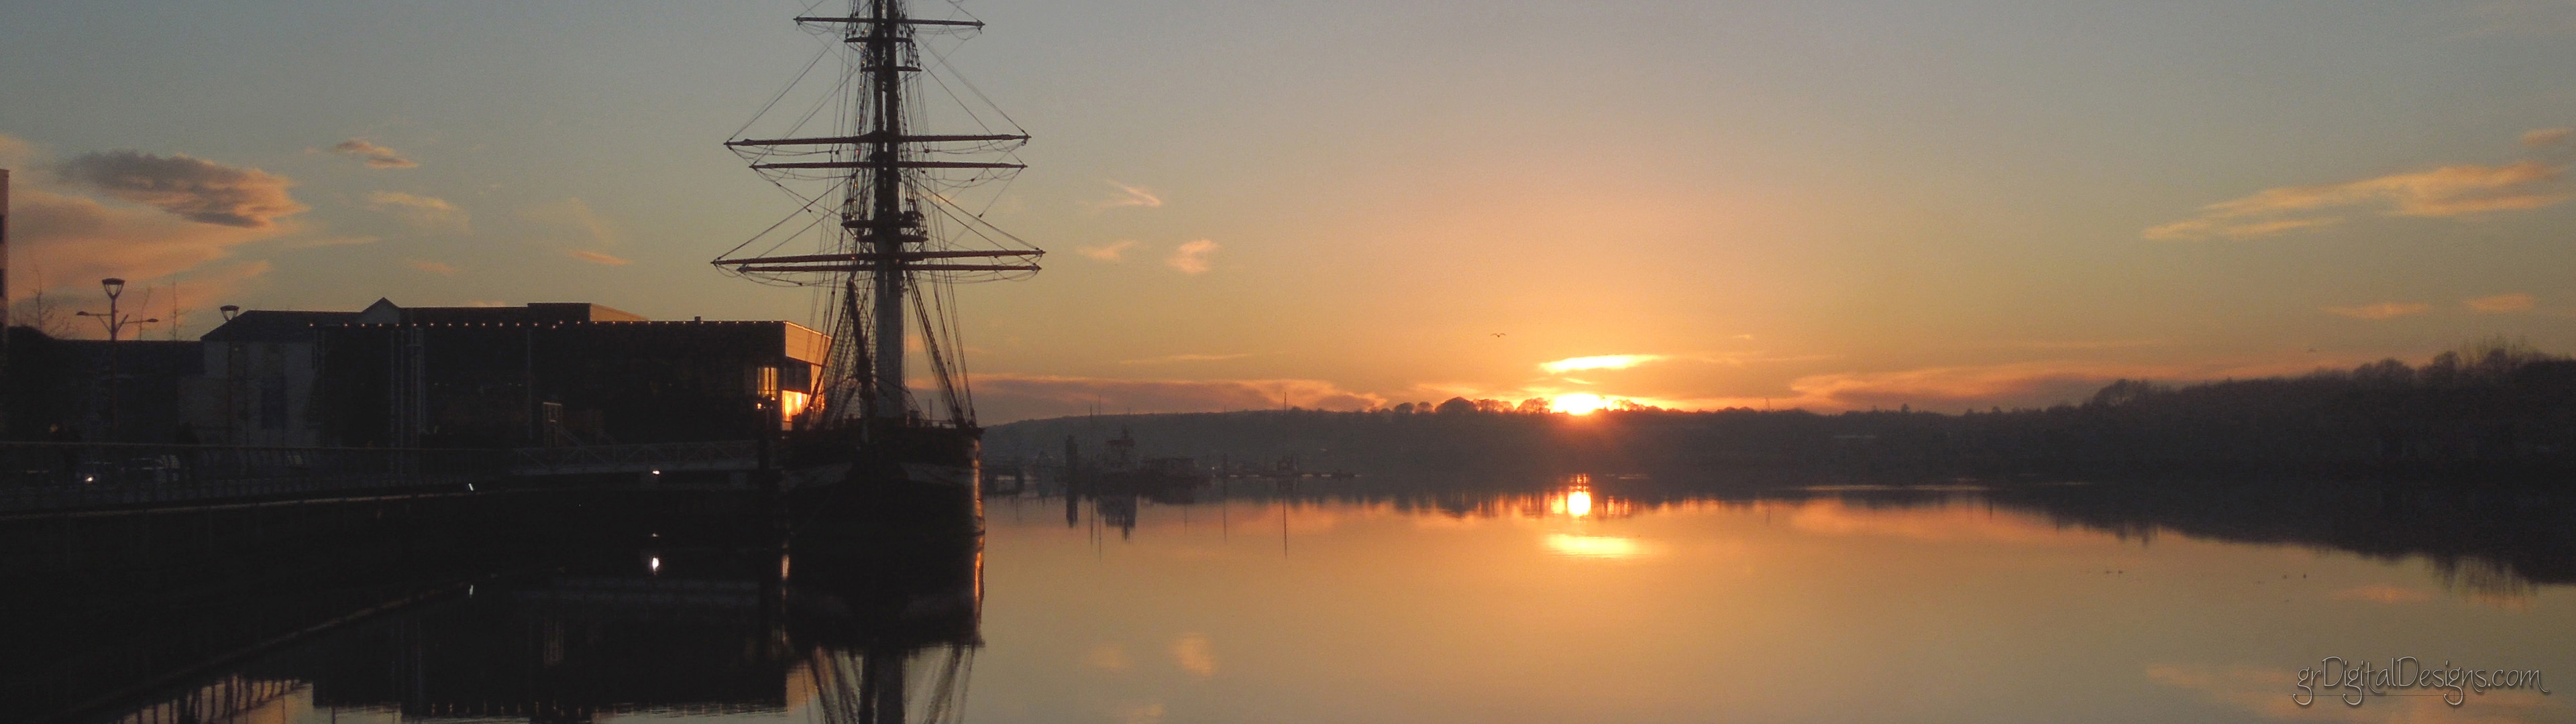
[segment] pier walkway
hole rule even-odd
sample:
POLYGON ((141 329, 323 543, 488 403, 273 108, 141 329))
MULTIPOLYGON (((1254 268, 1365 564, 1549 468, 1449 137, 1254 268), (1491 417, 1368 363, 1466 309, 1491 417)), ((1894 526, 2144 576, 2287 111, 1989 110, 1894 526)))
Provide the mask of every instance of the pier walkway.
POLYGON ((757 443, 751 441, 706 442, 506 449, 319 448, 95 443, 0 442, 0 517, 17 518, 105 511, 207 506, 251 501, 312 500, 424 492, 475 492, 478 486, 524 487, 558 484, 654 486, 668 476, 687 476, 697 483, 748 487, 747 473, 759 467, 757 443))

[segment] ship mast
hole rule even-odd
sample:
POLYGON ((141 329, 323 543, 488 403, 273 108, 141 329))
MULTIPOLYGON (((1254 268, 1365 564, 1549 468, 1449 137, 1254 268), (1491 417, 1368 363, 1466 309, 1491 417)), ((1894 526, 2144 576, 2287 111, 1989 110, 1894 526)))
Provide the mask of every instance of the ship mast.
POLYGON ((835 346, 857 359, 836 359, 835 369, 858 395, 860 412, 868 418, 901 422, 914 420, 919 410, 906 382, 906 349, 909 311, 929 319, 919 288, 925 272, 1035 272, 1036 249, 971 250, 930 249, 919 176, 931 169, 1022 169, 1015 163, 920 160, 924 144, 1016 142, 1029 138, 1019 134, 910 135, 906 124, 908 74, 921 72, 913 32, 917 26, 983 26, 978 20, 910 19, 901 0, 855 0, 847 17, 798 17, 797 22, 840 25, 843 42, 857 53, 864 86, 849 136, 735 140, 727 147, 766 149, 803 146, 831 152, 831 161, 754 163, 751 168, 765 170, 846 170, 836 247, 826 254, 721 258, 715 264, 746 275, 813 275, 836 291, 833 334, 853 344, 835 346), (945 260, 985 261, 990 263, 956 263, 945 260))
MULTIPOLYGON (((902 418, 910 412, 904 372, 904 318, 907 277, 903 269, 904 236, 919 225, 919 214, 903 208, 902 177, 898 165, 902 160, 903 71, 897 52, 898 39, 910 40, 899 0, 869 0, 873 13, 864 38, 866 61, 862 70, 869 74, 873 93, 877 96, 871 133, 876 139, 868 148, 868 160, 872 165, 870 219, 845 218, 844 225, 863 224, 868 231, 864 238, 871 249, 886 259, 873 268, 875 352, 872 356, 873 399, 869 416, 902 418)), ((851 185, 854 190, 860 180, 854 174, 851 185)))

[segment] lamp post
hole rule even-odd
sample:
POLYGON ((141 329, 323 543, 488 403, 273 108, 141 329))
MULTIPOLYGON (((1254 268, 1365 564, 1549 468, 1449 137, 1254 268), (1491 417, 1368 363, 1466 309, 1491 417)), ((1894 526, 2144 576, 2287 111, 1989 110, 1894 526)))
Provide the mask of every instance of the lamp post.
POLYGON ((135 320, 119 311, 118 302, 125 285, 125 280, 118 278, 101 279, 101 286, 110 300, 110 310, 104 314, 78 310, 75 316, 99 317, 108 334, 108 397, 106 415, 108 429, 107 440, 114 441, 118 436, 118 360, 116 344, 123 328, 130 324, 136 326, 160 322, 157 318, 135 320))

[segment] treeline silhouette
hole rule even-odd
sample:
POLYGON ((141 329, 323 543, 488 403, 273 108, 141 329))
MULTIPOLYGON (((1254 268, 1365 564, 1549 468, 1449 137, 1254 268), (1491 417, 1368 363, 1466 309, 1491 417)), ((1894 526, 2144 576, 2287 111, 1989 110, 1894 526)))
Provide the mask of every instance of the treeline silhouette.
POLYGON ((1357 412, 1299 410, 1073 417, 1010 423, 987 432, 988 457, 1059 457, 1068 436, 1089 450, 1123 430, 1133 431, 1142 453, 1268 464, 1293 456, 1303 470, 1378 473, 1548 474, 1630 472, 1726 477, 1788 468, 1875 477, 1935 476, 2232 474, 2553 479, 2576 464, 2576 361, 2505 340, 2490 340, 2438 355, 2419 367, 2394 359, 2296 376, 2173 385, 2143 380, 2114 381, 2079 405, 1949 414, 1907 409, 1829 414, 1741 409, 1690 412, 1631 407, 1579 416, 1541 412, 1543 405, 1466 400, 1357 412))

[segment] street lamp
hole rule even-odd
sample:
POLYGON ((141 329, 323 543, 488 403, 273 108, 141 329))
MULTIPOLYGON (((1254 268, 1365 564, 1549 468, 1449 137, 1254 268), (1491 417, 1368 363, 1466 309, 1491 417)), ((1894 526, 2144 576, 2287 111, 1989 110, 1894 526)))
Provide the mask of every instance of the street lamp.
POLYGON ((108 439, 112 441, 118 436, 118 359, 116 343, 123 328, 129 324, 138 325, 160 322, 157 318, 136 320, 118 311, 118 301, 126 283, 122 278, 107 278, 101 280, 101 284, 110 301, 110 310, 103 315, 86 311, 77 311, 75 316, 99 317, 108 334, 108 401, 106 413, 108 428, 108 439))
MULTIPOLYGON (((76 316, 100 318, 102 324, 106 329, 111 343, 117 341, 123 328, 128 325, 140 325, 160 322, 157 318, 151 318, 136 320, 118 311, 118 301, 125 286, 125 280, 118 278, 107 278, 100 281, 110 301, 110 310, 104 314, 82 311, 75 312, 76 316)), ((111 347, 111 363, 113 362, 112 345, 111 347)))

